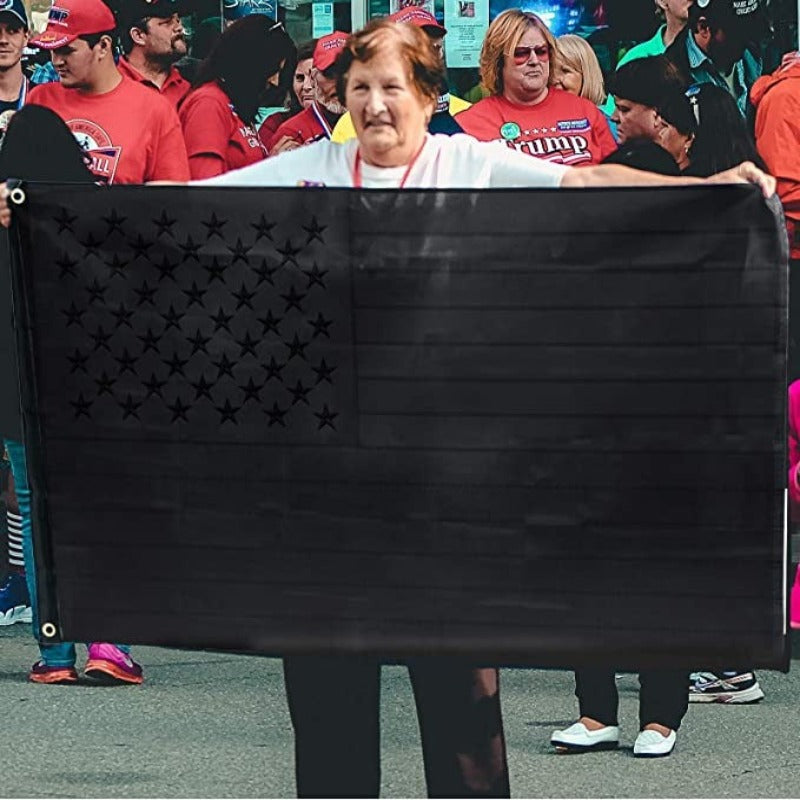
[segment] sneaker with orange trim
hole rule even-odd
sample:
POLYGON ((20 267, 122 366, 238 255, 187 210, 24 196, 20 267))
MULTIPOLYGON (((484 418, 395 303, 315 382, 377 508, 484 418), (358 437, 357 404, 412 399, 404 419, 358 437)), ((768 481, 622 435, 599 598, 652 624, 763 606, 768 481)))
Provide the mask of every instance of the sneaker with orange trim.
POLYGON ((141 666, 134 661, 130 656, 118 647, 109 643, 91 643, 88 647, 88 659, 84 671, 85 676, 100 682, 115 684, 121 683, 132 684, 141 684, 143 680, 143 672, 141 666))
POLYGON ((35 663, 28 674, 28 680, 35 683, 44 684, 73 684, 78 682, 78 674, 74 667, 69 667, 49 666, 40 660, 35 663))

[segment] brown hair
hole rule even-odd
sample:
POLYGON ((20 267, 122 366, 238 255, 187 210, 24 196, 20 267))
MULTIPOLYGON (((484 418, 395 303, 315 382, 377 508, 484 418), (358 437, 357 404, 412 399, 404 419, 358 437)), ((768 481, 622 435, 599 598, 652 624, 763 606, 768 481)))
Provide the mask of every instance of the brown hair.
POLYGON ((558 67, 559 52, 554 37, 543 21, 535 14, 514 9, 509 9, 498 15, 490 25, 483 43, 480 58, 480 73, 482 86, 492 95, 502 95, 504 87, 502 77, 505 56, 511 54, 529 28, 535 28, 540 31, 550 49, 549 74, 548 85, 552 85, 555 79, 555 73, 558 67))
POLYGON ((606 94, 602 72, 596 55, 590 44, 582 37, 572 34, 566 34, 558 37, 557 42, 561 64, 567 66, 581 75, 582 83, 579 95, 597 105, 602 104, 606 98, 606 94))
POLYGON ((431 45, 431 39, 419 28, 409 23, 397 23, 385 17, 371 20, 365 27, 349 36, 347 44, 335 62, 337 78, 337 94, 340 102, 345 106, 346 85, 350 68, 354 62, 368 63, 380 53, 386 51, 387 45, 395 44, 403 61, 408 67, 412 83, 421 97, 436 104, 445 78, 443 64, 431 45))

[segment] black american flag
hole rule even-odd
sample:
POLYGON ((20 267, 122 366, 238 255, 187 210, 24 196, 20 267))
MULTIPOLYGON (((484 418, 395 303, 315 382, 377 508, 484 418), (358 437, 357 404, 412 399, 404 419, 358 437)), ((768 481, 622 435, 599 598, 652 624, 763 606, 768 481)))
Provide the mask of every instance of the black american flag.
POLYGON ((286 652, 377 652, 394 659, 420 652, 473 655, 478 661, 569 666, 580 663, 785 666, 783 439, 786 288, 780 222, 753 189, 453 192, 27 187, 27 200, 17 211, 16 281, 26 428, 35 496, 43 616, 61 637, 286 652))

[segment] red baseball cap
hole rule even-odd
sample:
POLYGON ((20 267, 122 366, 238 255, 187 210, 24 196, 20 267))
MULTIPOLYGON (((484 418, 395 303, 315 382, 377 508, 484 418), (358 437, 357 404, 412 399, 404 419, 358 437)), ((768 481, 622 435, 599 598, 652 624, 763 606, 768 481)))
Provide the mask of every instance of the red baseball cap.
POLYGON ((397 11, 390 15, 389 19, 398 23, 406 23, 414 25, 421 28, 430 35, 435 36, 445 36, 447 32, 445 28, 439 24, 433 14, 422 8, 417 6, 408 6, 397 11))
POLYGON ((348 41, 349 34, 339 31, 334 32, 318 39, 314 49, 312 63, 317 70, 324 72, 330 68, 335 62, 348 41))
POLYGON ((116 26, 114 15, 108 6, 101 0, 54 0, 54 4, 50 8, 46 27, 44 31, 30 40, 31 46, 47 49, 55 49, 65 46, 80 36, 101 33, 114 30, 116 26))

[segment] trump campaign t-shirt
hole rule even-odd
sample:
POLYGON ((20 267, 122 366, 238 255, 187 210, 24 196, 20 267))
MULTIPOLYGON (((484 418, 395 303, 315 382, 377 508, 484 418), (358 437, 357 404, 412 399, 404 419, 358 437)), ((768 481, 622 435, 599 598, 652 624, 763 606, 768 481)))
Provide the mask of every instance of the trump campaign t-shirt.
POLYGON ((495 143, 482 143, 466 135, 427 134, 422 148, 410 165, 386 168, 370 165, 358 159, 359 141, 353 138, 342 145, 326 139, 280 154, 254 165, 206 180, 193 182, 197 185, 260 186, 353 187, 357 185, 356 174, 360 174, 362 188, 390 189, 401 188, 497 188, 527 187, 554 188, 559 186, 567 167, 530 158, 495 143))
POLYGON ((186 150, 177 113, 168 101, 151 90, 123 76, 121 82, 111 91, 100 94, 90 94, 78 89, 66 89, 59 83, 45 84, 32 89, 28 102, 49 108, 62 118, 90 159, 89 168, 99 181, 109 184, 131 184, 157 180, 186 181, 190 178, 186 150))
POLYGON ((520 152, 553 162, 574 166, 599 164, 617 148, 606 118, 592 102, 551 86, 544 101, 533 105, 523 105, 512 102, 499 95, 485 98, 459 114, 456 119, 466 133, 482 141, 499 141, 520 152))

